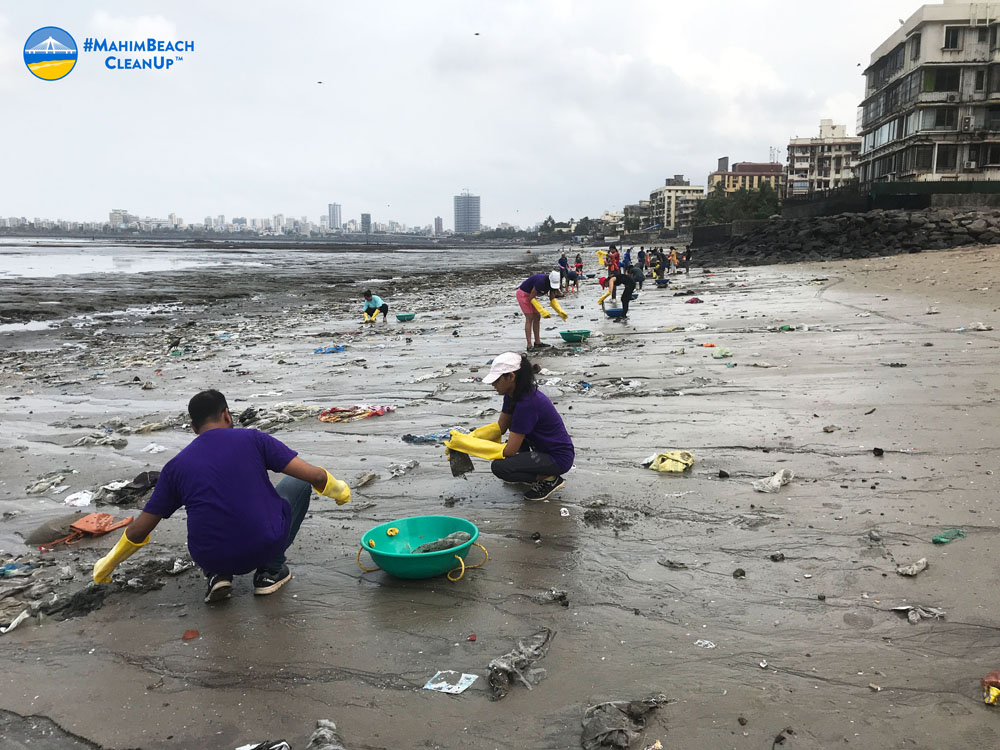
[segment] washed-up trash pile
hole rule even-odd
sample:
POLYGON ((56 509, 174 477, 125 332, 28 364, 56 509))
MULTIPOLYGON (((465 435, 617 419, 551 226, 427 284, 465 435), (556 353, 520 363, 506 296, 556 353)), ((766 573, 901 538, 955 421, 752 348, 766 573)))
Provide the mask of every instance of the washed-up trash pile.
POLYGON ((545 628, 524 639, 519 640, 515 648, 503 655, 492 660, 488 666, 489 673, 488 678, 493 700, 500 700, 508 694, 515 679, 530 690, 545 676, 545 670, 533 667, 534 663, 543 658, 547 652, 555 633, 551 629, 545 628))
POLYGON ((234 417, 234 421, 243 427, 249 427, 266 432, 272 432, 283 426, 317 415, 321 412, 321 407, 307 405, 303 403, 289 402, 280 402, 271 407, 256 408, 251 406, 244 410, 238 415, 234 417))
POLYGON ((143 505, 150 496, 159 476, 160 471, 147 471, 141 473, 131 480, 117 480, 103 485, 94 492, 93 499, 96 504, 108 504, 122 506, 129 505, 136 506, 143 505))
POLYGON ((128 440, 122 437, 116 437, 112 435, 92 434, 80 438, 71 443, 69 447, 94 446, 109 446, 116 449, 121 449, 127 446, 128 440))
POLYGON ((404 434, 401 439, 405 442, 413 444, 441 444, 450 438, 451 429, 458 429, 453 427, 443 431, 439 432, 422 435, 404 434))
POLYGON ((339 346, 332 346, 320 347, 314 350, 313 354, 325 354, 336 353, 341 352, 346 350, 346 346, 341 345, 339 346))
POLYGON ((662 452, 648 457, 640 463, 645 467, 660 472, 673 472, 677 473, 686 471, 692 467, 695 461, 695 457, 689 451, 672 451, 670 452, 662 452))
POLYGON ((601 750, 605 748, 628 748, 641 734, 646 725, 647 717, 650 713, 668 702, 665 695, 660 694, 640 700, 628 701, 613 701, 590 706, 586 711, 582 720, 583 728, 581 743, 583 750, 601 750))
POLYGON ((395 411, 396 407, 391 405, 377 406, 361 404, 348 407, 332 407, 319 411, 318 417, 320 421, 332 423, 341 423, 352 422, 376 416, 380 416, 395 411))
MULTIPOLYGON (((334 721, 319 719, 316 728, 303 750, 345 750, 347 749, 334 721)), ((266 740, 262 742, 251 743, 239 746, 234 750, 293 750, 292 746, 285 740, 266 740)))

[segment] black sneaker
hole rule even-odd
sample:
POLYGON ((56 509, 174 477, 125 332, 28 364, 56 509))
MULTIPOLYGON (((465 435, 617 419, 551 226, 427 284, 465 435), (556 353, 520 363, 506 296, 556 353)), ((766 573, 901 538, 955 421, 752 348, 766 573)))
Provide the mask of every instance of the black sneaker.
POLYGON ((561 488, 565 485, 565 479, 561 476, 557 476, 551 479, 537 481, 524 493, 523 497, 525 500, 540 501, 547 499, 552 494, 561 488))
POLYGON ((275 592, 291 579, 290 571, 287 565, 282 565, 279 571, 258 570, 254 576, 253 582, 255 595, 267 595, 275 592))
POLYGON ((216 574, 208 578, 206 594, 204 600, 205 603, 213 603, 227 599, 231 596, 233 588, 233 576, 216 574))
POLYGON ((531 348, 537 349, 546 348, 550 348, 551 346, 552 345, 542 342, 538 342, 531 348))

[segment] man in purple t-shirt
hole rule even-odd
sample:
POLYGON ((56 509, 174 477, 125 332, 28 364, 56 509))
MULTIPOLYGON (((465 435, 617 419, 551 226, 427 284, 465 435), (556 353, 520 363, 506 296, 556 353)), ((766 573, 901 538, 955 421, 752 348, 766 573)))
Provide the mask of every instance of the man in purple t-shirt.
POLYGON ((254 594, 265 595, 277 591, 292 577, 285 561, 285 550, 291 545, 308 508, 313 489, 343 504, 350 500, 350 488, 321 467, 311 465, 297 457, 297 453, 266 433, 251 429, 236 429, 224 395, 213 389, 196 394, 187 405, 196 438, 164 466, 153 493, 139 517, 130 524, 112 552, 94 564, 94 583, 108 583, 115 566, 148 542, 149 535, 162 518, 168 518, 183 505, 187 508, 188 550, 209 581, 205 602, 221 601, 231 596, 233 576, 254 572, 254 594), (285 477, 274 487, 267 471, 285 473, 285 477))

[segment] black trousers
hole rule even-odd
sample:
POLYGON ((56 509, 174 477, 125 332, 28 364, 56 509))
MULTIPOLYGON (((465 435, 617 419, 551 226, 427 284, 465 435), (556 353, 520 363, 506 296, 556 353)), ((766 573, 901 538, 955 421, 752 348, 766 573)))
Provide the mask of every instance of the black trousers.
POLYGON ((491 468, 494 475, 504 481, 534 483, 538 476, 556 476, 561 473, 551 457, 547 454, 535 451, 522 451, 517 454, 508 458, 492 461, 491 468))
MULTIPOLYGON (((635 282, 630 280, 623 284, 622 285, 622 295, 621 302, 625 317, 628 315, 628 310, 632 295, 634 292, 636 287, 635 282)), ((616 283, 616 291, 618 285, 616 283)))

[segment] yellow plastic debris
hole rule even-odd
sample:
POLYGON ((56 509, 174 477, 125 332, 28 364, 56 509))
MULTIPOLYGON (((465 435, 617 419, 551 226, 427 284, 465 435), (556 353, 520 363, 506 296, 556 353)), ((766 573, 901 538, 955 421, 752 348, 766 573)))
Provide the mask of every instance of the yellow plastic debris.
POLYGON ((695 460, 694 456, 688 451, 674 451, 670 452, 663 452, 655 456, 649 466, 650 469, 662 472, 682 472, 690 468, 693 464, 695 460))
POLYGON ((394 527, 386 529, 386 535, 391 537, 396 535, 399 533, 399 529, 394 527))

